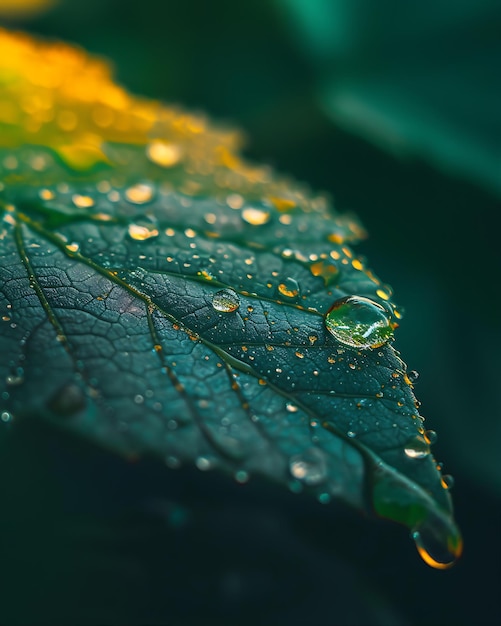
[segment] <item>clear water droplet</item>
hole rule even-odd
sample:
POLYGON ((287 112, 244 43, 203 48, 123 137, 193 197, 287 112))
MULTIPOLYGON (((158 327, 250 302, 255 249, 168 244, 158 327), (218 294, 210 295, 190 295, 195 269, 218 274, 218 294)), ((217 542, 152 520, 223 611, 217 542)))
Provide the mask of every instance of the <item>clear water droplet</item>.
POLYGON ((405 454, 410 458, 415 459, 421 459, 427 457, 430 453, 430 449, 428 444, 424 437, 418 435, 409 440, 406 444, 404 450, 405 454))
POLYGON ((298 411, 298 407, 294 404, 290 402, 289 402, 287 403, 286 404, 286 410, 291 413, 294 413, 298 411))
POLYGON ((196 459, 195 463, 197 468, 202 471, 208 471, 212 466, 210 459, 206 457, 201 456, 196 459))
POLYGON ((230 289, 224 289, 215 293, 212 298, 212 305, 214 309, 218 311, 227 313, 236 311, 240 305, 240 299, 238 295, 234 290, 230 289))
POLYGON ((412 532, 412 536, 419 554, 425 563, 436 569, 448 569, 453 566, 462 553, 462 541, 460 536, 450 537, 447 540, 446 545, 431 532, 426 529, 420 529, 412 532))
POLYGON ((359 296, 347 296, 336 301, 325 315, 325 324, 328 331, 340 342, 349 346, 364 349, 371 349, 384 345, 393 335, 394 326, 390 321, 387 311, 379 304, 367 298, 359 296))
POLYGON ((278 290, 280 294, 288 298, 296 298, 299 294, 299 286, 296 280, 292 278, 288 277, 283 282, 278 285, 278 290))
POLYGON ((12 421, 13 417, 11 413, 7 411, 3 411, 0 415, 0 421, 4 423, 7 423, 12 421))
POLYGON ((413 383, 419 378, 419 372, 415 370, 412 370, 407 373, 407 375, 409 380, 413 383))
POLYGON ((316 485, 324 481, 327 476, 327 465, 324 454, 319 448, 311 447, 301 454, 291 457, 289 467, 291 473, 293 477, 301 481, 307 485, 316 485))
POLYGON ((437 441, 438 437, 437 433, 433 430, 426 430, 423 435, 425 440, 429 445, 433 445, 437 441))
POLYGON ((155 224, 149 221, 145 220, 139 220, 135 223, 133 223, 128 226, 128 233, 130 237, 134 240, 138 241, 142 241, 157 237, 159 233, 158 229, 155 224))

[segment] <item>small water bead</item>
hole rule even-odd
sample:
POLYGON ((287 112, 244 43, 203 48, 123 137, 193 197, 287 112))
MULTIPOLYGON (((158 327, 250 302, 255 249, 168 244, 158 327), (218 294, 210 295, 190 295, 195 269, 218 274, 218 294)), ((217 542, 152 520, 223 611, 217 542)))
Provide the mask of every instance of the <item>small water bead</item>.
POLYGON ((454 486, 454 481, 455 483, 453 476, 449 474, 443 474, 441 478, 441 483, 443 488, 448 490, 453 488, 452 487, 454 486))
POLYGON ((128 225, 128 233, 130 237, 134 240, 139 241, 144 241, 158 236, 159 234, 158 228, 152 222, 145 220, 138 220, 138 222, 128 225))
POLYGON ((12 421, 13 417, 12 414, 7 411, 3 411, 0 415, 0 421, 4 423, 8 423, 8 422, 12 421))
POLYGON ((291 413, 294 413, 298 411, 298 407, 294 404, 290 402, 289 401, 286 405, 286 410, 291 413))
POLYGON ((390 321, 387 311, 379 304, 367 298, 359 296, 348 296, 337 300, 327 312, 325 318, 325 324, 327 329, 337 340, 346 345, 363 349, 372 349, 386 344, 393 335, 394 325, 390 321))
POLYGON ((409 440, 406 444, 404 450, 405 454, 410 458, 415 459, 421 459, 426 457, 430 454, 430 450, 429 445, 425 438, 418 435, 409 440))
POLYGON ((415 370, 412 370, 407 373, 407 376, 411 383, 412 383, 416 382, 419 377, 419 372, 415 370))
POLYGON ((316 485, 324 481, 327 475, 327 465, 324 454, 319 448, 311 447, 301 454, 291 457, 289 467, 291 473, 293 477, 307 485, 316 485))
POLYGON ((246 222, 251 225, 264 225, 269 221, 271 216, 270 212, 265 210, 253 207, 246 207, 242 212, 242 219, 246 222))
POLYGON ((234 312, 239 308, 240 304, 240 299, 238 295, 234 290, 230 289, 224 289, 215 293, 212 298, 212 305, 215 310, 226 313, 234 312))
POLYGON ((290 277, 283 280, 285 281, 278 285, 278 290, 280 294, 288 298, 296 298, 299 294, 299 286, 296 280, 290 277))
POLYGON ((433 430, 426 430, 423 435, 425 440, 429 445, 433 445, 437 441, 438 437, 437 433, 433 430))

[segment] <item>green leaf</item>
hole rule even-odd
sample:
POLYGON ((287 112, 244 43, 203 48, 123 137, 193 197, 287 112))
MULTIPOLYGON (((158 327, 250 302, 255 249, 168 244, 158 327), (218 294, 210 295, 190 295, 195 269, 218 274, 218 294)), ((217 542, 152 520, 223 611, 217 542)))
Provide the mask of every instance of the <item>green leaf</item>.
MULTIPOLYGON (((206 122, 132 97, 126 116, 107 127, 98 140, 86 138, 78 123, 86 114, 88 92, 60 93, 59 82, 51 93, 56 104, 65 97, 63 123, 53 129, 53 116, 45 115, 39 130, 46 146, 27 141, 25 127, 9 127, 11 145, 0 149, 1 212, 0 251, 0 351, 9 357, 0 363, 1 415, 6 428, 33 416, 126 456, 153 455, 174 469, 184 464, 226 472, 242 483, 259 474, 294 490, 310 493, 326 504, 333 498, 408 526, 424 559, 434 567, 448 567, 461 552, 461 537, 454 522, 447 484, 430 452, 432 433, 424 430, 405 365, 390 342, 401 315, 391 300, 391 292, 349 248, 365 233, 352 215, 339 215, 326 200, 266 169, 245 164, 234 151, 235 135, 212 129, 206 122), (134 135, 130 129, 146 120, 149 133, 134 135)), ((39 78, 24 80, 20 63, 17 76, 6 89, 7 99, 20 90, 31 91, 39 78)), ((49 65, 54 75, 73 58, 71 49, 49 65)), ((127 94, 114 93, 111 108, 115 116, 127 94)), ((25 57, 30 58, 29 43, 23 42, 25 57)), ((109 86, 106 75, 97 94, 109 86)))
POLYGON ((500 17, 500 5, 489 0, 478 2, 440 0, 434 4, 432 12, 419 3, 404 8, 400 2, 389 0, 375 4, 369 1, 279 0, 286 10, 297 41, 312 60, 318 79, 318 96, 322 106, 334 122, 395 154, 423 158, 447 172, 476 182, 499 194, 501 190, 499 171, 501 129, 499 113, 501 102, 497 76, 501 50, 497 27, 500 17))

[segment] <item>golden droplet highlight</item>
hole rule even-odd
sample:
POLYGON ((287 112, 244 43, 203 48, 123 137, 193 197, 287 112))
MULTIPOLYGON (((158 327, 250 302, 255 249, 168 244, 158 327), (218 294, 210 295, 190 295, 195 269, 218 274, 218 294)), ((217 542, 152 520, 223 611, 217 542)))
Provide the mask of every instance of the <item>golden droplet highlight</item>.
POLYGON ((273 196, 269 196, 269 200, 275 207, 278 211, 283 212, 288 212, 292 210, 297 206, 295 201, 291 199, 281 197, 273 196))
POLYGON ((95 205, 95 201, 91 196, 75 194, 72 198, 73 203, 79 208, 90 208, 95 205))
POLYGON ((51 200, 55 198, 55 193, 52 191, 48 189, 44 189, 40 190, 39 195, 41 199, 47 201, 51 200))
POLYGON ((178 145, 173 143, 169 143, 161 140, 154 140, 146 147, 146 153, 149 160, 159 166, 165 168, 169 168, 175 166, 181 161, 183 154, 182 148, 178 145))
POLYGON ((257 226, 266 224, 270 219, 271 216, 269 211, 253 207, 246 207, 242 212, 242 219, 249 224, 257 226))
POLYGON ((324 261, 319 261, 310 265, 310 270, 313 275, 320 277, 324 280, 324 284, 327 286, 331 285, 337 278, 338 270, 336 266, 324 261))
POLYGON ((151 186, 146 184, 141 183, 128 188, 125 192, 126 199, 135 204, 143 204, 148 202, 152 200, 153 196, 153 190, 151 186))
POLYGON ((147 240, 151 238, 158 237, 159 233, 158 229, 152 225, 142 224, 130 224, 128 227, 128 233, 131 238, 137 241, 142 241, 147 240))

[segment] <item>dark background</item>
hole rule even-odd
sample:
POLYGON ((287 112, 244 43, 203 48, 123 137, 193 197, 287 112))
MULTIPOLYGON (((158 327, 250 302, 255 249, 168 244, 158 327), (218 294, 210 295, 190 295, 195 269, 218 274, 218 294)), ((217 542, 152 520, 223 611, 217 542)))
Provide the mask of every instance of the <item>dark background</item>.
MULTIPOLYGON (((132 624, 417 625, 488 625, 500 622, 501 407, 498 394, 500 334, 499 189, 468 170, 434 164, 411 147, 397 155, 337 121, 317 96, 325 81, 371 63, 376 52, 392 41, 392 55, 409 81, 440 63, 441 51, 430 52, 426 29, 437 22, 443 30, 444 55, 469 57, 468 42, 492 41, 486 33, 501 32, 501 20, 487 11, 488 2, 479 2, 476 22, 453 13, 466 3, 451 3, 436 21, 432 3, 422 8, 423 35, 406 44, 391 13, 379 17, 379 30, 354 42, 349 53, 319 59, 310 54, 289 13, 294 1, 164 0, 86 0, 62 0, 49 11, 17 18, 3 16, 3 25, 76 43, 113 61, 118 81, 133 92, 208 113, 215 120, 241 127, 248 139, 244 153, 329 194, 338 211, 355 210, 370 235, 358 248, 376 274, 395 289, 395 302, 406 310, 395 343, 410 368, 421 372, 416 389, 428 427, 439 432, 434 455, 455 478, 453 498, 465 542, 464 555, 451 571, 434 571, 422 563, 404 529, 390 523, 370 520, 337 505, 324 506, 256 480, 242 487, 225 478, 188 470, 173 472, 153 462, 128 463, 33 423, 16 429, 0 454, 2 516, 0 595, 0 623, 132 624)), ((468 101, 467 129, 493 128, 488 139, 500 145, 499 167, 501 176, 501 137, 497 136, 501 113, 490 120, 476 103, 499 97, 501 84, 470 85, 470 77, 500 66, 501 53, 491 48, 470 74, 451 70, 449 78, 455 97, 436 110, 439 122, 455 115, 455 102, 468 101)), ((355 2, 354 18, 366 26, 369 3, 355 2)))

